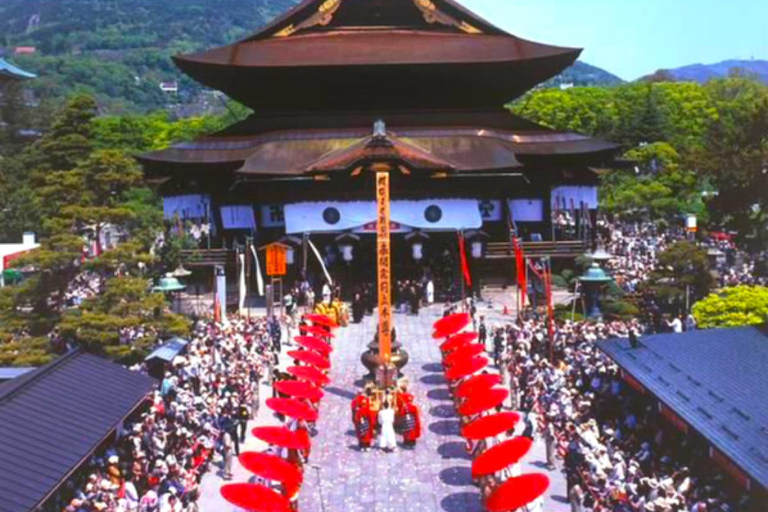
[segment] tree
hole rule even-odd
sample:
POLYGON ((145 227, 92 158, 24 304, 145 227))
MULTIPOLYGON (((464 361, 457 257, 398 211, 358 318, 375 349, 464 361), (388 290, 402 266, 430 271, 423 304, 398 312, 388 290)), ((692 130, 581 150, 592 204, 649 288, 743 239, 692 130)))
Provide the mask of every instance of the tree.
POLYGON ((89 351, 109 356, 127 363, 135 362, 142 359, 148 348, 152 346, 158 337, 184 336, 189 334, 189 323, 185 317, 167 312, 165 297, 159 293, 147 293, 151 283, 148 279, 140 277, 116 277, 108 281, 103 294, 85 301, 79 309, 67 311, 59 327, 61 335, 68 339, 74 340, 89 351), (121 330, 141 329, 142 334, 130 344, 120 344, 121 330))
POLYGON ((646 287, 650 288, 660 302, 660 306, 673 311, 680 312, 685 309, 686 297, 690 304, 706 296, 714 284, 714 280, 711 274, 706 250, 691 242, 682 241, 673 244, 659 254, 657 267, 652 273, 646 287))
POLYGON ((693 305, 693 313, 700 327, 706 328, 735 327, 753 325, 759 325, 768 320, 768 288, 756 286, 737 286, 724 289, 711 295, 693 305))
POLYGON ((768 247, 768 237, 765 229, 768 224, 768 128, 768 87, 751 80, 737 77, 712 82, 707 86, 717 106, 718 118, 711 126, 707 134, 704 148, 697 154, 700 168, 711 174, 718 193, 712 204, 722 223, 738 231, 743 241, 749 237, 756 241, 758 250, 768 247))

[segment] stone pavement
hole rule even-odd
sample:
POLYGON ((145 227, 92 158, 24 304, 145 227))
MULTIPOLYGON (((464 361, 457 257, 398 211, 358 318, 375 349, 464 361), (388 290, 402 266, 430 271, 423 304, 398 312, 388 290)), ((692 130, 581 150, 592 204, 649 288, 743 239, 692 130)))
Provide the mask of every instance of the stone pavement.
MULTIPOLYGON (((431 326, 440 316, 442 307, 435 306, 423 310, 419 316, 396 315, 397 336, 410 353, 410 361, 404 371, 411 382, 411 389, 422 412, 423 436, 415 450, 400 449, 391 455, 376 449, 366 453, 358 451, 351 422, 350 401, 360 391, 365 370, 358 359, 374 335, 375 319, 367 316, 363 323, 338 330, 332 361, 331 383, 325 390, 311 456, 305 471, 305 480, 300 496, 300 511, 308 512, 481 512, 479 492, 471 483, 470 474, 471 461, 465 451, 463 439, 459 435, 459 424, 442 373, 438 343, 431 338, 431 326)), ((544 444, 538 439, 523 466, 525 472, 536 471, 548 473, 553 483, 543 507, 546 512, 568 512, 564 477, 560 471, 549 472, 544 468, 544 444)), ((235 508, 221 499, 218 490, 222 483, 218 475, 208 474, 202 483, 201 512, 234 512, 235 508)), ((261 425, 278 424, 267 408, 262 407, 255 422, 261 425)), ((246 482, 251 476, 236 463, 234 482, 246 482)), ((265 447, 249 435, 245 450, 261 450, 265 447)), ((268 395, 265 388, 262 393, 262 402, 268 395)))

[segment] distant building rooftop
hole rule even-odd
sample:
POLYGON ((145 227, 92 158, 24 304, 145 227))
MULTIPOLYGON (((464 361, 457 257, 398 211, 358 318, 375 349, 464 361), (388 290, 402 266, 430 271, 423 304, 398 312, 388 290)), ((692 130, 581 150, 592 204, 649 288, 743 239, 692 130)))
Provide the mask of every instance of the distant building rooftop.
POLYGON ((75 351, 33 371, 0 385, 0 509, 4 512, 25 512, 37 509, 81 466, 122 421, 141 405, 156 383, 151 377, 130 371, 119 365, 93 355, 75 351))
POLYGON ((35 74, 27 72, 15 66, 0 58, 0 83, 9 80, 23 80, 35 78, 35 74))
POLYGON ((728 459, 724 464, 716 452, 709 454, 727 467, 730 462, 764 489, 768 489, 768 372, 768 336, 763 330, 753 327, 728 329, 698 330, 680 334, 665 334, 646 336, 640 339, 640 345, 634 350, 627 339, 598 342, 599 348, 610 357, 633 379, 662 402, 684 425, 696 431, 728 459))

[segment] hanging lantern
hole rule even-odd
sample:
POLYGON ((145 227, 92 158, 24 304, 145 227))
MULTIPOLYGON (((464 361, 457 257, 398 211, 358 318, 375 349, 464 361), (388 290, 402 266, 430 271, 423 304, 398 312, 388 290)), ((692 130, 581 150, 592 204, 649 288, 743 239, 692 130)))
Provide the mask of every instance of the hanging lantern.
POLYGON ((295 256, 294 255, 295 251, 293 247, 288 246, 286 249, 285 253, 286 257, 286 264, 291 265, 293 265, 295 260, 295 256))
POLYGON ((419 241, 417 241, 412 244, 412 256, 415 261, 419 261, 422 260, 423 256, 423 243, 419 241))
POLYGON ((354 251, 354 244, 359 243, 360 237, 352 233, 344 233, 335 238, 338 245, 338 250, 340 251, 343 261, 347 263, 351 262, 354 258, 353 249, 354 251))
POLYGON ((483 243, 478 240, 471 242, 471 254, 474 259, 479 259, 483 257, 483 243))
POLYGON ((353 252, 353 246, 350 244, 344 243, 339 245, 339 248, 342 254, 343 261, 348 262, 352 261, 354 257, 353 252))

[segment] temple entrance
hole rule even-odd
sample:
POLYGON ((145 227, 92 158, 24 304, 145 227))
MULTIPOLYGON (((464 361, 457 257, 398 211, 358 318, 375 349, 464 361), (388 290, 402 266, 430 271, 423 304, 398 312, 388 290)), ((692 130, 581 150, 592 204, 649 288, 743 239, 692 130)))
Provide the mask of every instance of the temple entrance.
MULTIPOLYGON (((426 283, 431 280, 435 291, 434 301, 439 302, 451 302, 459 300, 462 296, 461 277, 456 232, 433 232, 417 235, 412 232, 392 233, 391 241, 393 284, 393 298, 397 304, 403 297, 403 292, 406 287, 415 287, 426 301, 426 283)), ((339 287, 344 300, 353 300, 354 294, 373 286, 375 282, 376 272, 376 234, 364 233, 351 238, 328 234, 314 234, 311 238, 323 256, 329 272, 339 287)), ((309 267, 311 275, 316 273, 316 262, 310 262, 309 267)))

